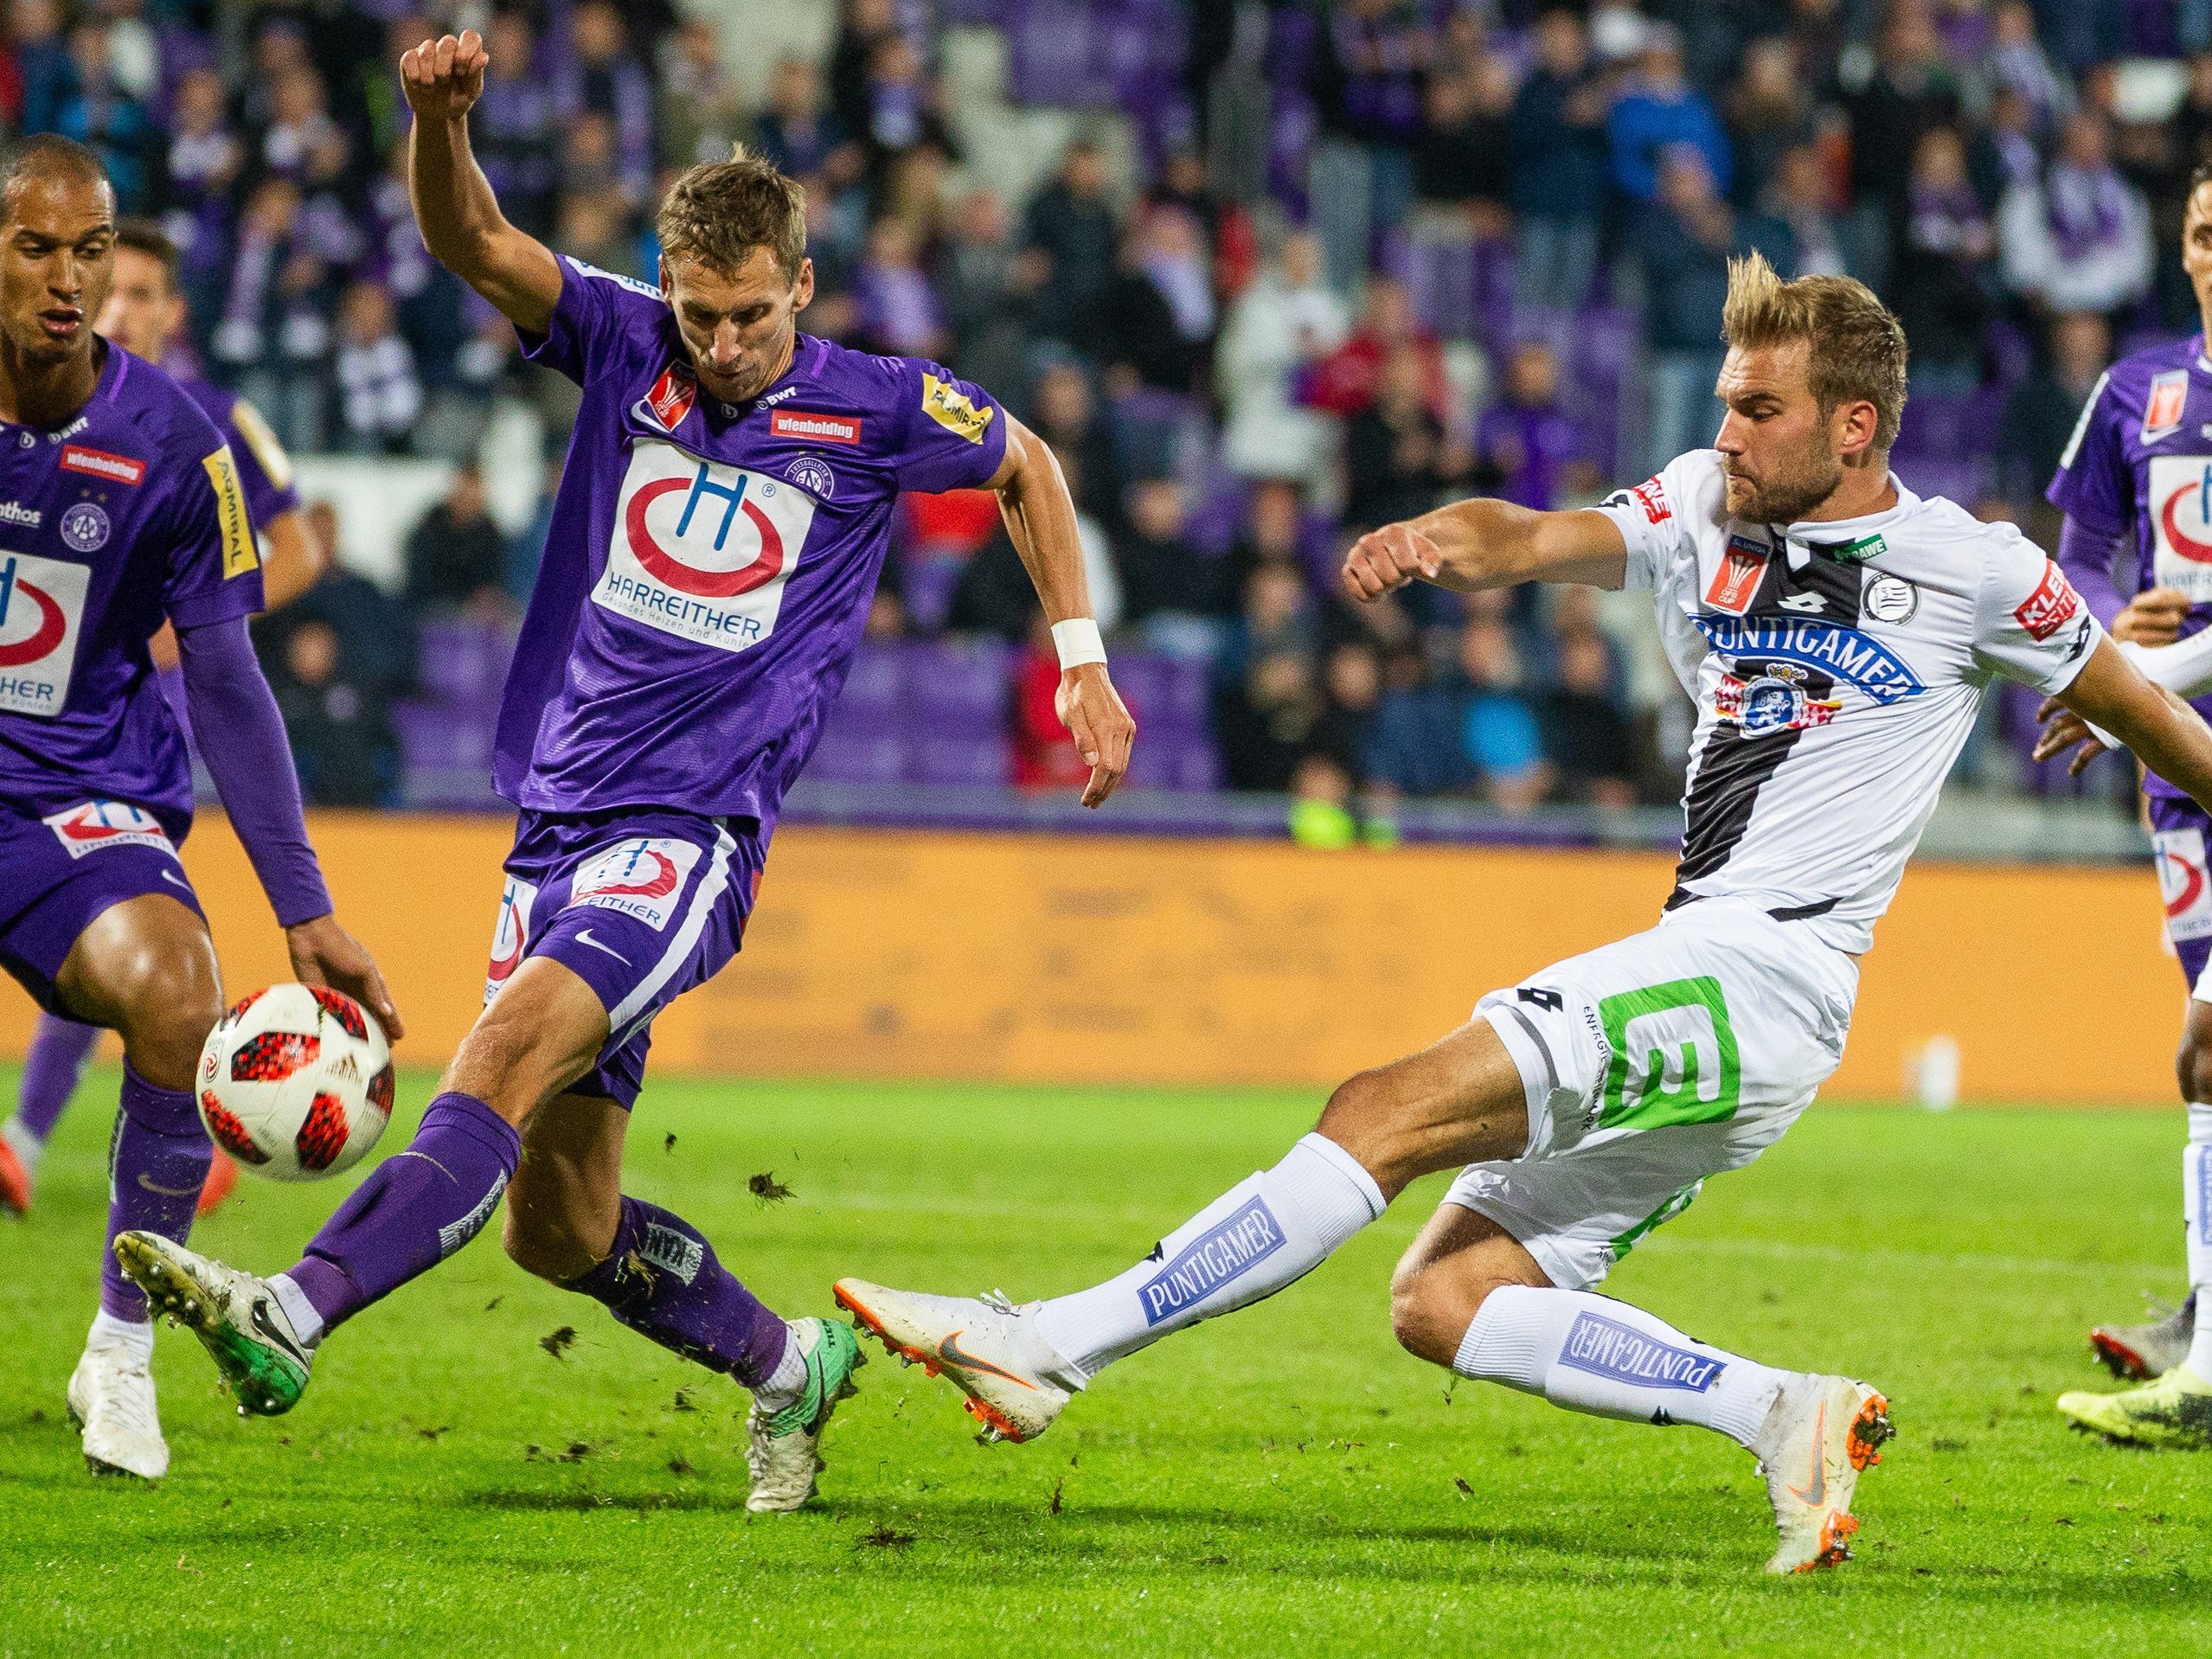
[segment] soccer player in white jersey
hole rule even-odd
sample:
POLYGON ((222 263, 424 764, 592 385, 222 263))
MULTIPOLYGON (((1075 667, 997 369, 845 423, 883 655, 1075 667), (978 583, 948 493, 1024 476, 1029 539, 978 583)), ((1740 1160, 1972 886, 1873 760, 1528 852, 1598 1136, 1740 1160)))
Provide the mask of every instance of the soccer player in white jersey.
POLYGON ((2212 733, 2130 667, 2054 565, 2016 530, 1910 492, 1886 465, 1904 400, 1906 343, 1895 317, 1859 283, 1820 276, 1784 282, 1756 255, 1731 266, 1718 439, 1592 510, 1540 514, 1495 500, 1469 500, 1362 536, 1346 558, 1344 586, 1367 601, 1419 579, 1463 592, 1538 580, 1651 589, 1670 658, 1698 706, 1677 881, 1658 926, 1482 997, 1471 1021, 1425 1051, 1356 1076, 1335 1091, 1317 1127, 1275 1167, 1244 1180, 1108 1283, 1037 1304, 923 1295, 847 1278, 837 1294, 865 1329, 959 1386, 973 1413, 1006 1438, 1033 1439, 1104 1367, 1186 1325, 1273 1294, 1318 1265, 1422 1174, 1465 1168, 1395 1272, 1390 1307, 1399 1340, 1417 1356, 1593 1414, 1718 1430, 1759 1457, 1780 1536, 1769 1570, 1797 1572, 1847 1559, 1854 1483, 1892 1431, 1883 1396, 1850 1377, 1782 1370, 1703 1343, 1593 1288, 1641 1236, 1689 1204, 1708 1176, 1748 1163, 1802 1111, 1841 1058, 1863 952, 1994 676, 2022 679, 2127 738, 2170 778, 2212 800, 2212 733))

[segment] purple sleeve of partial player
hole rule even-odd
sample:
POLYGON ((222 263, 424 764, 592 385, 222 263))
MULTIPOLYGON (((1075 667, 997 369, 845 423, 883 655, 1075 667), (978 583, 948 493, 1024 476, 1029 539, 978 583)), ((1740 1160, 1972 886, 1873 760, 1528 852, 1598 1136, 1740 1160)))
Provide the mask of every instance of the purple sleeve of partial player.
POLYGON ((255 657, 243 618, 176 630, 188 709, 201 753, 224 805, 280 925, 286 927, 331 913, 333 907, 305 830, 299 786, 279 711, 255 657))
POLYGON ((2099 533, 2069 516, 2063 521, 2056 556, 2057 561, 2100 623, 2109 629, 2125 603, 2117 590, 2113 571, 2120 548, 2119 539, 2099 533))
POLYGON ((2070 519, 2110 541, 2126 534, 2132 518, 2134 476, 2125 447, 2125 408, 2112 371, 2100 380, 2085 404, 2045 497, 2070 519))

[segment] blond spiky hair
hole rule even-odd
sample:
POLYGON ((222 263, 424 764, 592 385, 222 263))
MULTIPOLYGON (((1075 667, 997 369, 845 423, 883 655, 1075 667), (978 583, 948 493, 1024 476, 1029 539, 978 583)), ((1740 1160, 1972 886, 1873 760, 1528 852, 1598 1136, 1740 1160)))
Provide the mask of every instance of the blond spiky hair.
POLYGON ((1907 395, 1907 343, 1901 323, 1866 285, 1852 278, 1812 275, 1783 280, 1765 257, 1756 252, 1728 260, 1728 285, 1722 314, 1722 337, 1731 349, 1758 349, 1803 341, 1809 347, 1808 386, 1824 417, 1845 401, 1868 400, 1877 409, 1874 452, 1886 454, 1896 439, 1907 395))

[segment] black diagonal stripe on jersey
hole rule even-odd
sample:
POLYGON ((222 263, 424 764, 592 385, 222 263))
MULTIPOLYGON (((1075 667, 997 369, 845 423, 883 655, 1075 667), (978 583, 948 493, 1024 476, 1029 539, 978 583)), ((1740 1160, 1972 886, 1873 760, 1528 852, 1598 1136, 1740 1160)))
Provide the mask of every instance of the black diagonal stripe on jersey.
POLYGON ((1683 852, 1677 871, 1677 886, 1718 870, 1729 858, 1745 834, 1760 792, 1803 736, 1800 729, 1773 732, 1747 738, 1738 726, 1723 722, 1712 727, 1701 750, 1696 773, 1685 799, 1685 830, 1683 852))
POLYGON ((1841 627, 1856 628, 1861 621, 1863 566, 1840 560, 1815 548, 1801 570, 1792 568, 1786 543, 1776 538, 1765 574, 1747 616, 1825 622, 1841 627))

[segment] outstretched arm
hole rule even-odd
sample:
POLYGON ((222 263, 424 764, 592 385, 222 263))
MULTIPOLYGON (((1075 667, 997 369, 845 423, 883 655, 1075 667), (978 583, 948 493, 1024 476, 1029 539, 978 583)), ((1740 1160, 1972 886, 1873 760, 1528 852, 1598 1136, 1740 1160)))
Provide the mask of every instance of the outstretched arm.
POLYGON ((426 249, 519 328, 534 335, 546 332, 562 288, 561 269, 548 248, 505 221, 488 180, 471 155, 466 115, 483 93, 489 56, 476 30, 420 43, 400 61, 403 90, 416 118, 409 138, 408 176, 411 198, 426 249))
POLYGON ((1605 514, 1593 510, 1539 512, 1499 500, 1478 498, 1455 503, 1415 519, 1389 524, 1361 537, 1348 553, 1342 575, 1350 597, 1366 603, 1418 579, 1462 592, 1541 580, 1620 588, 1626 578, 1626 543, 1619 528, 1605 514))
POLYGON ((1135 734, 1134 721, 1111 682, 1097 634, 1083 564, 1075 509, 1056 459, 1042 439, 1008 415, 1005 457, 991 481, 1010 538, 1030 576, 1059 646, 1063 669, 1055 709, 1074 738, 1080 755, 1093 770, 1081 797, 1085 806, 1098 807, 1111 795, 1128 767, 1135 734), (1058 624, 1088 623, 1087 629, 1062 630, 1058 624))

